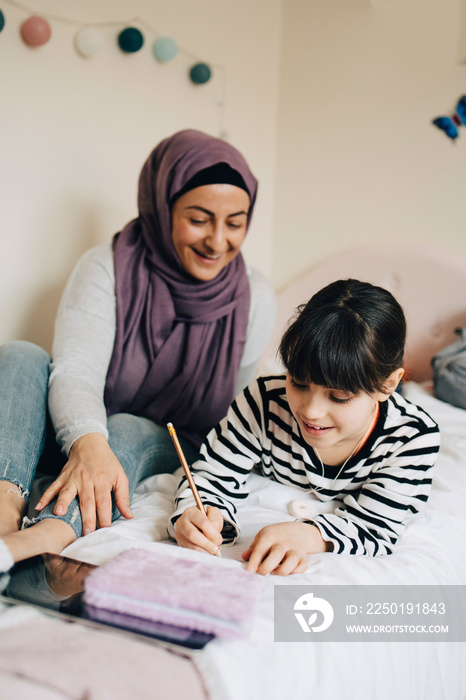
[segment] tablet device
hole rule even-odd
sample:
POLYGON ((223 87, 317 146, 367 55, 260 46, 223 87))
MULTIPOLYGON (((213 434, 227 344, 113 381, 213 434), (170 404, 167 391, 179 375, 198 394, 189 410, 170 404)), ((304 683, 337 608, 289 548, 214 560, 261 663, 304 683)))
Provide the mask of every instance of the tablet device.
POLYGON ((15 565, 9 573, 9 579, 1 596, 2 602, 13 604, 28 604, 42 609, 50 615, 99 628, 111 628, 166 647, 180 654, 189 656, 201 650, 213 639, 214 635, 180 627, 133 617, 122 613, 117 615, 93 610, 91 616, 83 603, 84 583, 87 576, 96 566, 58 555, 50 554, 43 554, 38 556, 29 558, 15 565))

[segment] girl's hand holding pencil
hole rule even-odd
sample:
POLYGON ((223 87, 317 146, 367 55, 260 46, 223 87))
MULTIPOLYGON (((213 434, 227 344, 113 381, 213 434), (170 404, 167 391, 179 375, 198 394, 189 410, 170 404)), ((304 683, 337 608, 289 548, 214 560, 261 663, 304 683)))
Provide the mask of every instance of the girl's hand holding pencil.
POLYGON ((168 423, 167 426, 188 482, 198 507, 187 508, 176 522, 175 535, 177 541, 180 546, 208 552, 217 556, 221 556, 221 546, 223 539, 221 533, 223 526, 223 516, 218 508, 203 505, 188 464, 183 452, 174 427, 172 423, 168 423))
POLYGON ((220 556, 220 549, 223 539, 221 533, 224 523, 222 513, 218 508, 211 506, 206 506, 206 513, 201 512, 199 508, 195 507, 190 507, 185 510, 176 522, 175 529, 175 535, 177 543, 181 546, 201 551, 205 551, 211 554, 220 556))

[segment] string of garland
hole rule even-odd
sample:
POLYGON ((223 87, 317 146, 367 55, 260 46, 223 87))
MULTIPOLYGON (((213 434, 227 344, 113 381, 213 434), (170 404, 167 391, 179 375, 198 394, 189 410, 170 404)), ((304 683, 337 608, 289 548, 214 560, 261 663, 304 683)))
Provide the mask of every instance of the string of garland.
MULTIPOLYGON (((152 44, 152 54, 161 63, 169 62, 177 56, 180 50, 186 55, 195 61, 189 71, 189 77, 194 84, 201 85, 209 82, 212 76, 212 66, 222 74, 222 83, 225 84, 225 68, 216 64, 209 64, 197 58, 190 52, 183 47, 179 47, 176 41, 171 37, 162 35, 145 21, 138 17, 127 20, 122 20, 87 23, 76 19, 46 12, 37 14, 36 10, 17 0, 2 0, 32 14, 21 24, 20 33, 23 40, 29 47, 41 47, 50 40, 52 32, 49 20, 75 25, 79 28, 75 36, 75 47, 80 56, 87 58, 91 58, 98 54, 103 45, 103 38, 100 29, 107 27, 122 27, 117 36, 117 41, 121 51, 128 54, 135 53, 141 50, 145 43, 145 36, 139 27, 156 37, 152 44)), ((6 21, 4 14, 0 9, 0 32, 4 29, 6 21)), ((217 104, 223 104, 223 95, 217 95, 217 104)))

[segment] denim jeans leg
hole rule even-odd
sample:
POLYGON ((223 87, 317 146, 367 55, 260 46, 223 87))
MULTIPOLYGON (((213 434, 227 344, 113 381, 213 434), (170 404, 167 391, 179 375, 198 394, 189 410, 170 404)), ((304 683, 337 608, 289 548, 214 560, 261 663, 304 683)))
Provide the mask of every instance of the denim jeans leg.
MULTIPOLYGON (((138 483, 150 476, 165 473, 172 473, 181 465, 168 429, 157 424, 149 419, 128 414, 116 414, 108 418, 109 442, 110 446, 122 465, 129 480, 129 492, 131 498, 138 483)), ((180 443, 189 465, 193 463, 198 459, 198 452, 180 437, 180 443)))
MULTIPOLYGON (((109 443, 128 476, 130 498, 131 500, 136 486, 142 481, 150 476, 165 473, 172 473, 180 467, 180 461, 167 428, 161 426, 146 418, 125 414, 116 414, 108 419, 109 443)), ((199 454, 190 444, 180 438, 180 443, 189 465, 197 461, 199 454)), ((114 520, 120 517, 120 511, 115 507, 113 513, 114 520)))
POLYGON ((44 448, 46 432, 47 396, 50 357, 42 348, 24 341, 12 341, 0 346, 0 480, 10 481, 19 487, 27 501, 39 458, 44 448))

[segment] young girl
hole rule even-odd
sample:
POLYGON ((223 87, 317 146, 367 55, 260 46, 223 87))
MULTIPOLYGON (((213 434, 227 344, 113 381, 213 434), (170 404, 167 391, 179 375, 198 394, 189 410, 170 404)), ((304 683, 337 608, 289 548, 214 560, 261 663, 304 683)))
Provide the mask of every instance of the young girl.
POLYGON ((192 472, 208 515, 193 506, 192 492, 183 478, 176 497, 177 510, 170 519, 169 531, 180 545, 216 554, 221 543, 234 541, 239 533, 235 516, 237 506, 247 498, 247 477, 253 468, 276 481, 306 489, 322 501, 339 500, 335 512, 317 515, 308 521, 285 522, 262 528, 243 556, 252 572, 286 575, 307 570, 306 555, 325 551, 372 556, 390 554, 409 520, 421 509, 429 495, 433 468, 439 448, 439 429, 430 416, 395 392, 404 373, 402 366, 407 324, 401 307, 389 291, 351 278, 332 283, 311 298, 283 336, 279 352, 287 374, 259 378, 239 395, 220 424, 208 434, 192 472))

